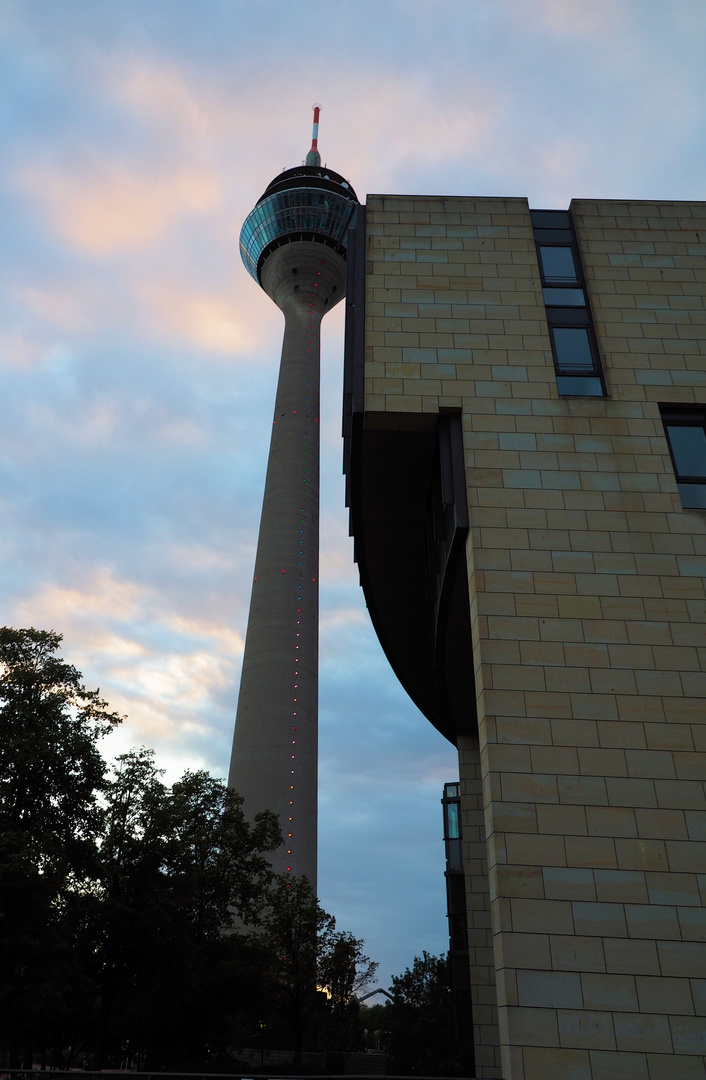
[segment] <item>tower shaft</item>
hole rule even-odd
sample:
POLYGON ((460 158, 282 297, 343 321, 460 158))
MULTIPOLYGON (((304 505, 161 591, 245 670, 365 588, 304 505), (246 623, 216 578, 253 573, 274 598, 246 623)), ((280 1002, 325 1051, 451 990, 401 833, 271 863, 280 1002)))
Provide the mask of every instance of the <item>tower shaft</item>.
POLYGON ((340 256, 316 243, 301 241, 287 245, 271 254, 263 271, 263 285, 284 313, 285 327, 235 729, 229 782, 244 798, 247 817, 268 808, 278 815, 285 842, 272 859, 274 870, 307 877, 316 888, 318 714, 319 415, 320 327, 322 316, 344 292, 345 263, 340 256))

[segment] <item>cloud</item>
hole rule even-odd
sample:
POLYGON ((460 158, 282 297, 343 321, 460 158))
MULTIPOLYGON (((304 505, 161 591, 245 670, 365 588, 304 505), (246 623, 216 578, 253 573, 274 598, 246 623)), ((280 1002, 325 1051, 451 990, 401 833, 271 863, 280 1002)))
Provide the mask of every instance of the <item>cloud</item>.
POLYGON ((16 599, 8 615, 14 625, 52 627, 64 634, 64 658, 82 670, 89 688, 99 683, 112 708, 127 718, 113 741, 112 754, 137 744, 171 748, 172 759, 196 759, 213 767, 215 747, 228 732, 223 730, 231 716, 227 703, 225 714, 218 702, 225 698, 233 708, 235 700, 234 678, 244 645, 243 637, 224 622, 220 611, 211 620, 199 611, 194 618, 173 606, 175 598, 156 587, 122 577, 107 567, 89 564, 75 571, 75 582, 60 585, 51 581, 16 599))
MULTIPOLYGON (((531 7, 531 18, 541 20, 544 24, 544 28, 559 35, 566 36, 592 37, 605 34, 618 23, 622 21, 624 13, 622 0, 592 0, 588 3, 583 0, 535 0, 531 7)), ((511 0, 511 5, 518 12, 522 10, 528 15, 526 0, 511 0)))
POLYGON ((19 287, 16 291, 18 301, 25 306, 32 316, 50 324, 56 328, 68 332, 76 333, 85 329, 89 323, 82 288, 67 288, 65 284, 53 282, 51 286, 29 285, 19 287))
POLYGON ((18 185, 39 202, 57 234, 72 247, 94 256, 113 255, 124 251, 147 248, 186 218, 213 212, 220 206, 221 184, 215 171, 184 165, 169 173, 154 172, 141 175, 120 162, 89 161, 85 157, 69 170, 52 164, 37 164, 25 167, 17 178, 18 185))
POLYGON ((138 59, 129 58, 113 65, 106 73, 106 82, 116 101, 128 108, 143 121, 155 123, 175 133, 180 141, 192 140, 209 141, 222 136, 231 127, 234 109, 227 107, 227 99, 216 96, 191 83, 175 63, 163 58, 142 56, 138 59))
POLYGON ((147 281, 139 288, 139 295, 151 330, 165 340, 178 340, 207 351, 234 359, 248 354, 271 333, 268 322, 276 321, 276 312, 271 310, 269 319, 261 321, 253 318, 252 311, 244 294, 247 287, 237 290, 207 291, 163 280, 154 284, 147 281))
POLYGON ((33 336, 19 329, 0 330, 0 367, 23 369, 30 369, 40 362, 44 354, 44 350, 33 336))

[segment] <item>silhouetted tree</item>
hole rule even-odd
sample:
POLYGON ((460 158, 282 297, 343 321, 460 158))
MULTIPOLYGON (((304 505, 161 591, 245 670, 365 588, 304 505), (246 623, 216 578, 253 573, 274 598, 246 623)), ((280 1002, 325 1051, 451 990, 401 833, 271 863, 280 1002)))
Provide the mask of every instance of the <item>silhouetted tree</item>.
POLYGON ((0 629, 0 1043, 9 1048, 12 1065, 31 1065, 35 1052, 50 1064, 68 1067, 93 1046, 93 1066, 107 1062, 182 1069, 190 1062, 198 1069, 233 1043, 248 1042, 271 1003, 289 1030, 298 1058, 305 1038, 327 1029, 330 1045, 347 1050, 357 1038, 357 992, 376 971, 354 935, 336 931, 335 919, 321 909, 306 880, 278 879, 275 888, 267 854, 278 847, 282 838, 276 816, 267 812, 245 821, 241 797, 205 772, 188 772, 168 788, 150 750, 140 749, 121 755, 108 771, 96 745, 121 720, 95 692, 86 691, 79 671, 56 656, 62 637, 51 631, 0 629))
POLYGON ((194 1054, 194 1044, 204 1037, 193 1030, 199 1004, 225 993, 231 999, 210 1015, 211 1029, 232 1010, 238 996, 238 986, 223 987, 227 971, 240 966, 251 944, 223 937, 223 929, 236 915, 242 924, 257 924, 272 876, 264 854, 282 842, 276 817, 269 812, 257 815, 253 825, 244 820, 241 797, 205 772, 188 772, 169 789, 161 783, 152 752, 143 749, 120 756, 106 792, 105 822, 96 885, 86 903, 90 907, 99 1000, 95 1064, 101 1066, 107 1047, 118 1037, 144 1048, 146 1039, 154 1052, 168 1041, 173 1053, 184 1043, 194 1054))
POLYGON ((103 789, 106 766, 95 744, 121 720, 94 691, 85 690, 80 672, 55 655, 63 638, 53 631, 0 628, 0 1034, 9 1046, 11 1063, 17 1064, 20 1051, 31 1059, 32 1038, 47 1030, 66 1009, 81 981, 58 916, 62 891, 91 872, 101 821, 98 793, 103 789))
POLYGON ((320 983, 328 994, 329 1015, 327 1027, 327 1050, 355 1051, 363 1048, 362 1032, 359 1021, 359 1004, 357 995, 368 986, 374 977, 378 965, 363 953, 364 942, 348 932, 343 931, 332 934, 320 956, 320 983))
POLYGON ((272 1003, 290 1036, 297 1065, 306 1042, 315 1046, 320 1027, 329 1028, 332 1049, 349 1049, 349 1041, 357 1039, 357 1029, 351 1018, 358 1008, 354 994, 371 980, 377 967, 362 951, 364 943, 347 932, 336 931, 336 919, 321 908, 307 879, 281 875, 271 893, 269 910, 264 920, 265 942, 271 953, 272 1003))
POLYGON ((392 999, 382 1014, 388 1025, 388 1046, 394 1070, 400 1074, 435 1076, 457 1075, 460 1069, 455 1042, 453 1004, 448 960, 446 956, 433 956, 424 951, 421 957, 415 957, 412 968, 407 968, 401 976, 393 977, 391 987, 392 999))

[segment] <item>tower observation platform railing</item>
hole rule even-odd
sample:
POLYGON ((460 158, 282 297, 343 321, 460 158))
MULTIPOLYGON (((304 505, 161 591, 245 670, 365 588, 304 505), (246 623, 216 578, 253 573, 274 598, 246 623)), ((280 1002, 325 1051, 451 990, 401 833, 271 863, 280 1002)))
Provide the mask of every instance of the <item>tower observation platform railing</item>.
POLYGON ((240 249, 244 264, 253 278, 259 282, 261 269, 268 254, 281 244, 299 240, 311 240, 324 243, 345 254, 347 232, 358 204, 355 192, 345 180, 332 170, 303 166, 283 173, 272 182, 243 225, 240 236, 240 249))

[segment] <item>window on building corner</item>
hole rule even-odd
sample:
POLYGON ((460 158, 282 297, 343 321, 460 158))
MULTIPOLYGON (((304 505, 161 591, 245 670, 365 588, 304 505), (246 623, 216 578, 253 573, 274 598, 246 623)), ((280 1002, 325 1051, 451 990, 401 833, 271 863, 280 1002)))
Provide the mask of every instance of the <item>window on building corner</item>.
POLYGON ((674 469, 679 493, 683 507, 687 509, 706 509, 706 409, 674 409, 662 408, 662 419, 674 469))

